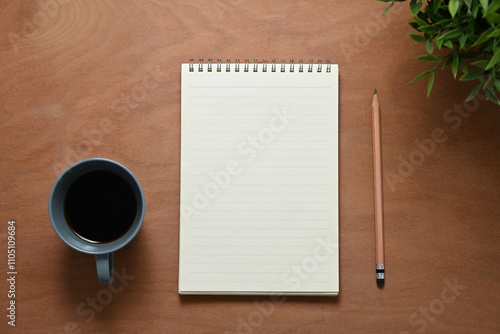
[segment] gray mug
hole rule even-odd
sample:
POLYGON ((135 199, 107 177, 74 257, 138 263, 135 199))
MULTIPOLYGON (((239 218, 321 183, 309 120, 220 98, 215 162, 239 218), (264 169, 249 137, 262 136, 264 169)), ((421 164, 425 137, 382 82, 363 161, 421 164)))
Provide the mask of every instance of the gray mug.
POLYGON ((51 190, 48 207, 50 220, 55 231, 62 241, 75 250, 88 254, 95 255, 98 279, 101 284, 110 284, 113 279, 113 272, 114 252, 128 244, 137 234, 143 222, 145 214, 145 197, 141 186, 138 180, 131 171, 119 163, 112 160, 101 158, 93 158, 80 161, 67 168, 57 179, 51 190))

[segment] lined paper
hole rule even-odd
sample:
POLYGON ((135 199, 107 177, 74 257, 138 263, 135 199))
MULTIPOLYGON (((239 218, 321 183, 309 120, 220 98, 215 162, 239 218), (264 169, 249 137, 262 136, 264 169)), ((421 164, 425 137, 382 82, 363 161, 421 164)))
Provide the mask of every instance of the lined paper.
POLYGON ((180 256, 179 254, 179 294, 257 294, 336 295, 339 289, 338 260, 338 66, 333 64, 329 73, 324 65, 321 73, 314 64, 313 72, 290 72, 290 65, 286 65, 285 71, 250 72, 235 72, 235 65, 231 64, 230 71, 208 72, 207 64, 203 64, 203 72, 189 70, 189 64, 182 64, 180 256))

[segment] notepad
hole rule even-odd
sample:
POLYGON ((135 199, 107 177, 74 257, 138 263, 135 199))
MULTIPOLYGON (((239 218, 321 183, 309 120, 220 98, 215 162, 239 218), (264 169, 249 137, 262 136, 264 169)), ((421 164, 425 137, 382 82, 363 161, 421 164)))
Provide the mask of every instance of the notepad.
POLYGON ((338 207, 338 66, 328 63, 231 63, 182 63, 180 235, 179 264, 179 294, 337 295, 339 290, 338 207))

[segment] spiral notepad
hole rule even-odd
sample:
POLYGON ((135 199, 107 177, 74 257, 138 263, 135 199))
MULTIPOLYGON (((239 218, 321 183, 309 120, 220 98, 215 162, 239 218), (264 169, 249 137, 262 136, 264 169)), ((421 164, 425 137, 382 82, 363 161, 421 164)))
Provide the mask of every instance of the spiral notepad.
POLYGON ((180 240, 179 265, 179 294, 274 294, 297 295, 337 295, 339 289, 338 221, 338 66, 327 62, 256 62, 204 61, 191 62, 182 65, 180 240))

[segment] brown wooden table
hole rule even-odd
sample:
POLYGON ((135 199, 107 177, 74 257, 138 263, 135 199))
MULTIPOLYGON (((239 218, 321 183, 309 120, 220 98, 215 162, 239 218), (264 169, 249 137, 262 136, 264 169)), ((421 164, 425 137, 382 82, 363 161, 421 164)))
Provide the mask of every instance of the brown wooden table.
POLYGON ((411 58, 425 53, 424 47, 409 39, 408 3, 399 4, 384 18, 380 16, 387 5, 376 1, 251 1, 229 0, 187 1, 108 1, 44 0, 40 1, 3 1, 0 5, 0 227, 2 280, 0 298, 1 332, 39 333, 297 333, 499 333, 500 327, 500 108, 480 98, 466 105, 464 99, 474 85, 454 81, 449 70, 438 72, 433 93, 426 98, 426 81, 409 84, 410 80, 429 66, 411 58), (324 59, 340 65, 340 296, 336 298, 290 297, 273 304, 268 297, 208 296, 178 296, 178 258, 180 151, 180 65, 191 58, 254 59, 324 59), (93 257, 74 251, 60 241, 51 226, 47 210, 49 192, 58 174, 73 162, 88 157, 107 157, 127 165, 141 181, 146 195, 147 215, 142 229, 134 241, 116 254, 115 267, 123 277, 108 289, 97 282, 93 257), (378 90, 382 111, 386 253, 386 286, 380 290, 375 283, 371 101, 374 87, 378 90), (8 298, 7 236, 9 220, 16 220, 15 328, 8 325, 8 298))

